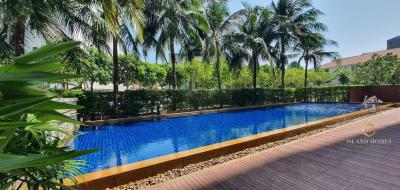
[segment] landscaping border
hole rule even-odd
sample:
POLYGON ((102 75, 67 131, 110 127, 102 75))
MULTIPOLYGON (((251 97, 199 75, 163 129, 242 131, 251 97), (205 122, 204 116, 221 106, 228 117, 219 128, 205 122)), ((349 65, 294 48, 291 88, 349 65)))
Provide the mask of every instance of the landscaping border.
MULTIPOLYGON (((113 187, 129 183, 129 182, 142 179, 159 174, 172 169, 183 167, 187 165, 207 160, 235 152, 267 143, 281 140, 320 128, 367 115, 376 110, 373 108, 371 109, 363 110, 324 119, 290 127, 291 128, 284 128, 246 137, 223 142, 186 151, 172 154, 156 158, 125 165, 112 168, 91 173, 80 176, 77 178, 79 183, 78 188, 83 190, 90 189, 104 189, 108 187, 113 187)), ((380 110, 390 109, 395 104, 388 104, 380 106, 380 110)), ((67 184, 72 185, 69 181, 67 184)))

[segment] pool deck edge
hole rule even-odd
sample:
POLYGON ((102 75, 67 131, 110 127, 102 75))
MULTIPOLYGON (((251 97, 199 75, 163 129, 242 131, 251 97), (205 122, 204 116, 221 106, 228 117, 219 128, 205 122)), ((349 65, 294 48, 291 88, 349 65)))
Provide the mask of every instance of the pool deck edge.
MULTIPOLYGON (((113 187, 149 177, 162 173, 175 168, 180 168, 190 164, 196 163, 228 154, 267 143, 278 141, 310 131, 320 128, 367 115, 375 110, 373 109, 368 109, 319 120, 286 128, 279 129, 272 131, 219 143, 197 148, 156 158, 116 167, 87 174, 77 177, 79 189, 104 189, 108 187, 113 187)), ((381 110, 387 110, 394 106, 394 104, 387 104, 379 107, 381 110)), ((66 185, 73 185, 73 182, 67 180, 66 185)))

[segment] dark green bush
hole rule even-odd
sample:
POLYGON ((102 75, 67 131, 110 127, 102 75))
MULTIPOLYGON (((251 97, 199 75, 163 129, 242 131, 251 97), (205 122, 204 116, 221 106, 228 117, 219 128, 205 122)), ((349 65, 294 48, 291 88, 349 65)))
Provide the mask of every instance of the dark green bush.
POLYGON ((79 90, 61 90, 49 89, 49 91, 56 94, 60 97, 67 98, 75 98, 83 94, 83 90, 77 89, 79 90))
MULTIPOLYGON (((157 113, 158 109, 170 112, 221 108, 226 107, 239 107, 277 103, 281 103, 302 102, 306 101, 313 102, 348 102, 349 96, 349 86, 340 86, 338 87, 323 87, 307 88, 307 95, 304 88, 272 89, 239 89, 211 90, 165 90, 161 91, 153 90, 147 90, 127 91, 119 93, 119 115, 128 116, 134 116, 157 113)), ((86 92, 78 96, 79 100, 78 104, 85 106, 85 109, 79 110, 79 115, 85 119, 98 119, 104 116, 108 116, 113 115, 113 97, 112 92, 86 92)))
POLYGON ((125 91, 125 92, 121 94, 120 99, 121 104, 120 107, 122 113, 128 115, 135 115, 148 114, 155 113, 157 110, 157 106, 160 105, 163 100, 162 91, 148 90, 139 90, 135 91, 125 91))

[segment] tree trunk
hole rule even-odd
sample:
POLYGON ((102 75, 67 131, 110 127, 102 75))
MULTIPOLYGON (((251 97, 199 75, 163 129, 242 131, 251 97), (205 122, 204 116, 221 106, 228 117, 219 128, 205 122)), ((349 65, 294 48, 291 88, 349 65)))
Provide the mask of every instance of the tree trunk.
POLYGON ((16 46, 15 55, 18 56, 23 55, 25 52, 25 29, 26 31, 25 23, 25 19, 24 17, 20 17, 17 19, 16 28, 16 46))
POLYGON ((253 89, 256 89, 257 87, 257 57, 255 56, 253 56, 252 60, 252 64, 253 70, 252 68, 253 72, 253 79, 252 83, 253 85, 253 89))
POLYGON ((94 81, 91 81, 90 84, 90 91, 93 92, 93 89, 94 81))
POLYGON ((285 66, 282 62, 281 69, 281 88, 284 89, 285 87, 285 66))
POLYGON ((171 37, 169 41, 170 56, 172 68, 173 81, 172 82, 173 89, 176 89, 177 88, 177 84, 176 67, 176 61, 174 47, 174 41, 172 37, 171 37))
POLYGON ((281 74, 282 74, 281 77, 281 88, 284 89, 285 87, 285 66, 286 62, 285 55, 285 41, 282 36, 280 40, 281 42, 281 50, 280 54, 281 53, 280 57, 281 74))
POLYGON ((69 81, 70 80, 66 79, 66 90, 69 90, 69 81))
POLYGON ((66 82, 67 81, 63 80, 61 86, 63 91, 64 90, 66 89, 66 82))
POLYGON ((281 102, 286 102, 285 85, 285 61, 286 63, 285 54, 285 49, 283 44, 282 43, 281 52, 280 58, 281 60, 281 66, 280 64, 281 68, 280 67, 281 71, 281 96, 283 101, 281 102))
POLYGON ((308 100, 307 92, 308 80, 307 82, 308 76, 308 59, 305 59, 305 71, 304 86, 304 94, 305 98, 304 96, 304 101, 307 102, 308 100))
POLYGON ((112 43, 113 47, 112 60, 113 58, 113 99, 114 111, 114 115, 117 116, 118 112, 118 95, 119 89, 118 91, 119 77, 119 72, 118 53, 118 41, 117 37, 113 37, 112 43))
POLYGON ((193 72, 190 80, 190 88, 191 90, 195 90, 196 88, 196 82, 195 78, 196 80, 196 76, 193 72))
POLYGON ((215 48, 217 48, 216 52, 217 50, 216 54, 217 58, 216 56, 216 68, 217 80, 218 90, 221 90, 222 88, 221 76, 220 65, 220 57, 221 57, 219 48, 217 47, 215 48))

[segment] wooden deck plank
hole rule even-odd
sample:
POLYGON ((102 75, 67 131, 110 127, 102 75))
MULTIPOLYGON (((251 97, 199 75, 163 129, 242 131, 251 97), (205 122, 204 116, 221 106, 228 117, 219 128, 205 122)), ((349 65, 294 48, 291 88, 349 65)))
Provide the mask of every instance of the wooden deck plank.
POLYGON ((294 189, 376 189, 400 189, 400 143, 398 139, 400 135, 400 108, 398 108, 350 123, 345 125, 307 138, 270 149, 239 159, 228 162, 151 187, 151 189, 168 189, 172 187, 176 189, 294 189), (372 122, 377 133, 373 138, 384 138, 391 139, 391 144, 368 146, 362 146, 346 143, 347 139, 368 138, 363 135, 362 127, 372 122))

